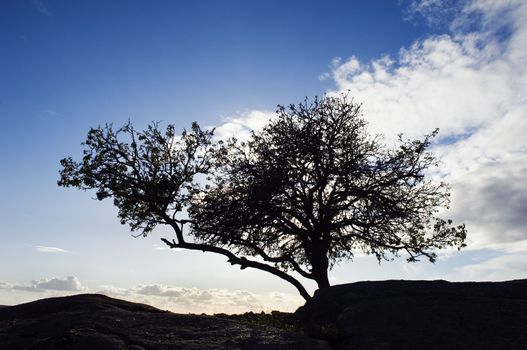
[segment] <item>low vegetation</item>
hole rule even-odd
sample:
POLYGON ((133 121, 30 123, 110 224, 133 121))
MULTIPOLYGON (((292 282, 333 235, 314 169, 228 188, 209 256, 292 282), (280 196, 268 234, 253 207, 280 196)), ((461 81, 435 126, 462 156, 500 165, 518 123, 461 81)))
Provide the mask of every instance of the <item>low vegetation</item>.
POLYGON ((223 318, 250 325, 256 325, 272 327, 322 340, 326 340, 337 349, 340 342, 340 333, 334 324, 315 325, 307 324, 299 318, 294 313, 290 313, 277 311, 272 311, 269 313, 262 312, 258 313, 248 312, 241 314, 228 314, 222 313, 214 314, 214 317, 223 318))

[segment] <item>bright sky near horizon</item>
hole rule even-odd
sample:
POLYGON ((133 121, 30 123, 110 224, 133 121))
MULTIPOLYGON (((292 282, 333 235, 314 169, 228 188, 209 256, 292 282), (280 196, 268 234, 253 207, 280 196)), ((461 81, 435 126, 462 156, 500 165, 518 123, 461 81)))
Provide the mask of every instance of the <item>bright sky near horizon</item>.
POLYGON ((160 228, 146 238, 131 238, 129 227, 120 225, 111 201, 95 202, 93 193, 57 187, 59 160, 66 156, 80 157, 88 128, 107 123, 121 125, 129 119, 139 129, 156 120, 188 128, 193 120, 204 126, 215 126, 219 135, 242 135, 261 126, 279 104, 299 103, 304 97, 348 91, 361 103, 372 132, 384 133, 388 142, 398 133, 417 138, 439 126, 440 136, 432 151, 443 161, 436 175, 452 185, 452 206, 447 216, 468 226, 468 247, 460 252, 445 250, 434 265, 424 261, 410 265, 402 258, 379 265, 374 258, 358 255, 353 262, 339 264, 331 273, 332 284, 385 279, 431 279, 491 281, 527 278, 527 95, 527 1, 484 0, 328 1, 142 1, 4 0, 0 2, 0 252, 0 304, 15 304, 45 297, 95 291, 184 313, 293 310, 304 302, 295 289, 273 275, 231 267, 222 256, 165 249, 159 237, 170 237, 171 231, 160 228))

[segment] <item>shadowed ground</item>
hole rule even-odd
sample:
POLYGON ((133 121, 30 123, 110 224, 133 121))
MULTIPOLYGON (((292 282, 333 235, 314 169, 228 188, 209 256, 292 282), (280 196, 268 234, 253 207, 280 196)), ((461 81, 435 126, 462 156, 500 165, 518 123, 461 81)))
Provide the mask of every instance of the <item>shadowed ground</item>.
POLYGON ((141 304, 132 303, 99 295, 86 294, 69 297, 44 299, 34 302, 0 309, 0 349, 65 349, 133 350, 150 349, 332 349, 327 343, 313 338, 329 340, 334 349, 345 350, 464 350, 468 349, 487 350, 492 349, 527 350, 527 279, 503 282, 389 281, 363 282, 341 285, 317 291, 314 297, 294 314, 287 313, 228 315, 218 317, 174 314, 141 304), (260 325, 262 324, 301 331, 314 337, 310 338, 280 329, 260 325))
POLYGON ((341 285, 317 291, 314 298, 296 312, 296 317, 300 319, 311 335, 321 334, 333 340, 334 346, 340 349, 365 350, 430 350, 471 349, 486 350, 491 349, 522 350, 527 349, 527 280, 518 280, 502 282, 464 282, 391 280, 393 281, 361 282, 341 285))
POLYGON ((86 349, 115 350, 134 349, 273 349, 331 349, 326 343, 288 332, 263 326, 248 325, 224 319, 206 316, 176 314, 160 310, 147 305, 132 303, 99 295, 84 294, 69 297, 51 298, 0 309, 0 349, 70 349, 81 350, 86 349))

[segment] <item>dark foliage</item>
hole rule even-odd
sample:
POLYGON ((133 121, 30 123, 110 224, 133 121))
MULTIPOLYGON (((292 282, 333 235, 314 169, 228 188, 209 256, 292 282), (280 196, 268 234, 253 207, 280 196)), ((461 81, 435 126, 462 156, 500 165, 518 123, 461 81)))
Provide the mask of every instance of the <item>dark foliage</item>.
POLYGON ((163 133, 155 123, 143 132, 136 132, 129 123, 115 132, 110 125, 93 129, 88 133, 83 160, 62 159, 60 186, 96 189, 99 201, 110 196, 118 208, 120 220, 146 235, 158 224, 170 225, 175 231, 175 240, 162 239, 171 247, 213 252, 226 256, 231 264, 255 268, 272 273, 294 285, 306 300, 310 297, 304 287, 290 272, 315 281, 319 288, 329 287, 328 270, 341 259, 352 259, 354 252, 361 251, 387 261, 403 251, 411 262, 423 256, 434 262, 437 249, 449 246, 463 247, 466 234, 464 224, 453 228, 451 221, 435 217, 439 210, 448 206, 449 192, 446 184, 433 182, 425 178, 425 172, 438 162, 427 150, 437 130, 419 140, 400 139, 398 148, 389 148, 383 145, 380 136, 370 136, 358 105, 344 96, 318 99, 287 107, 279 106, 276 117, 262 131, 253 133, 246 143, 233 139, 212 143, 212 131, 204 131, 195 123, 191 130, 176 138, 172 124, 163 133), (185 224, 191 228, 187 236, 182 232, 185 224))

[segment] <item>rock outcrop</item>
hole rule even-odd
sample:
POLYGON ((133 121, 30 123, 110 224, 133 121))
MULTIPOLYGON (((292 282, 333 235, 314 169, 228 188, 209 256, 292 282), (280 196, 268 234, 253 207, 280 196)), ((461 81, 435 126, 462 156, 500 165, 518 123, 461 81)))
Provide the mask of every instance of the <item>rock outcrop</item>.
POLYGON ((109 350, 202 349, 332 349, 329 344, 314 338, 330 339, 334 349, 359 350, 411 350, 490 349, 527 350, 527 280, 495 282, 395 281, 362 282, 336 286, 315 292, 314 298, 296 312, 291 319, 312 338, 274 328, 247 324, 217 317, 175 314, 148 306, 91 294, 45 299, 30 303, 0 308, 0 349, 76 350, 91 349, 109 350))
POLYGON ((85 294, 67 297, 44 299, 29 303, 0 309, 0 349, 77 350, 103 350, 206 349, 331 349, 327 343, 281 330, 267 327, 248 325, 220 318, 205 316, 176 314, 141 304, 132 303, 99 295, 85 294))
POLYGON ((316 292, 314 298, 296 312, 297 318, 301 320, 312 334, 322 333, 333 339, 335 347, 341 349, 366 350, 420 349, 434 350, 457 349, 527 349, 527 280, 518 280, 503 282, 464 282, 452 283, 444 281, 393 281, 361 282, 336 286, 316 292))

